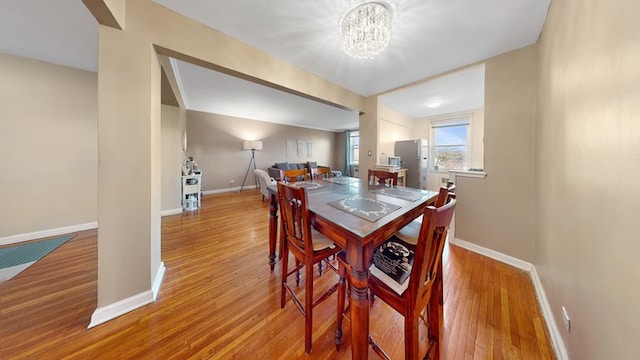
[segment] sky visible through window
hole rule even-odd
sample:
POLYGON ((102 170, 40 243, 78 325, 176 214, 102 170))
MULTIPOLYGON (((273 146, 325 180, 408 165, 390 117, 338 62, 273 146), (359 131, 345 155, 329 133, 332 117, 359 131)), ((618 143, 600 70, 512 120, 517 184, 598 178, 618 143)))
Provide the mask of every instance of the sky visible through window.
POLYGON ((466 145, 467 139, 467 125, 458 125, 452 126, 440 127, 436 128, 435 135, 435 145, 439 146, 454 145, 466 145))
POLYGON ((434 145, 433 149, 434 153, 434 170, 439 170, 466 169, 467 138, 468 124, 460 124, 458 125, 453 125, 437 127, 433 128, 434 134, 434 145))

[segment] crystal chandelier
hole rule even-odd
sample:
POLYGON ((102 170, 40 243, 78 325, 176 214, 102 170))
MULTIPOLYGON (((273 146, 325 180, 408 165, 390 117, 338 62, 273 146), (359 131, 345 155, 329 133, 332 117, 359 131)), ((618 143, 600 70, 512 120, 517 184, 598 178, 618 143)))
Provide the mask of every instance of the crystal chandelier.
POLYGON ((390 40, 391 20, 391 12, 388 6, 379 2, 367 2, 356 7, 347 13, 342 20, 343 48, 346 53, 350 56, 357 59, 370 59, 382 52, 387 46, 390 40))

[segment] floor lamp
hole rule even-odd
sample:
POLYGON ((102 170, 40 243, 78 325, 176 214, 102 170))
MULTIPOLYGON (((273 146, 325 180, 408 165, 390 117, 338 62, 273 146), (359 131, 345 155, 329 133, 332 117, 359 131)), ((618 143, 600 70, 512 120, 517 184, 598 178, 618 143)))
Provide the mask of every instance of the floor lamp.
POLYGON ((243 145, 243 149, 246 150, 251 150, 251 157, 245 176, 241 187, 240 192, 242 191, 247 178, 249 172, 253 164, 253 168, 255 171, 256 167, 255 158, 255 151, 258 150, 262 150, 263 146, 263 142, 261 141, 244 141, 243 145))

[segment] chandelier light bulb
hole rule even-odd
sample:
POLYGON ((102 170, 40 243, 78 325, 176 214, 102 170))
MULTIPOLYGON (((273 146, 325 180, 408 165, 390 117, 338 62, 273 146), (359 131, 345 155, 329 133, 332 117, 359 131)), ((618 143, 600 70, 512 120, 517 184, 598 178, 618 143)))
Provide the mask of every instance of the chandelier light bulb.
POLYGON ((391 28, 391 12, 388 6, 382 3, 376 2, 368 2, 360 5, 348 12, 344 17, 342 21, 343 47, 344 51, 350 56, 357 59, 369 59, 374 57, 383 51, 389 43, 391 28))

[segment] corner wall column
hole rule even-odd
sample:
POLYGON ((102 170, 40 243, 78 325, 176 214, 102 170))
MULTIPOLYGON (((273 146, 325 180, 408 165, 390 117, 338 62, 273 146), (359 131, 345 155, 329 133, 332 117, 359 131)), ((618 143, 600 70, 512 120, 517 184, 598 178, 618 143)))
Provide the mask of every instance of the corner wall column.
POLYGON ((164 268, 160 260, 160 153, 160 69, 156 53, 150 43, 129 33, 99 24, 98 109, 98 306, 92 317, 90 327, 111 319, 153 301, 152 285, 164 268))

